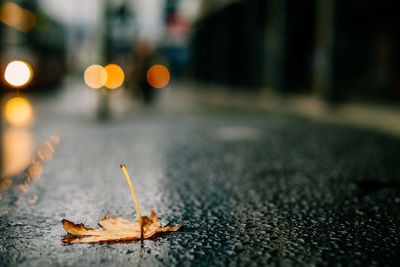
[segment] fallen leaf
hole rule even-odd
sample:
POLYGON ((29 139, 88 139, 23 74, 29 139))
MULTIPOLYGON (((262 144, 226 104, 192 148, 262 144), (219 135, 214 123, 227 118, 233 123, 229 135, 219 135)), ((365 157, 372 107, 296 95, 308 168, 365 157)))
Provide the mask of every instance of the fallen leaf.
POLYGON ((35 194, 33 199, 29 199, 28 202, 31 206, 32 205, 35 204, 38 199, 38 196, 36 195, 35 194))
POLYGON ((102 227, 97 229, 87 228, 82 224, 76 224, 64 219, 62 221, 64 229, 69 233, 75 235, 75 236, 63 238, 61 242, 70 243, 77 243, 115 241, 124 241, 136 239, 141 239, 154 237, 157 234, 162 232, 177 231, 184 225, 185 221, 179 226, 172 226, 162 227, 162 226, 153 209, 150 218, 146 216, 141 216, 140 210, 132 183, 125 165, 121 164, 120 166, 125 176, 131 191, 138 217, 138 222, 132 222, 121 217, 114 217, 114 218, 107 216, 102 219, 98 224, 102 227))
MULTIPOLYGON (((106 216, 98 223, 102 227, 97 229, 87 228, 82 224, 74 224, 74 223, 64 219, 62 220, 63 226, 66 231, 75 236, 63 238, 61 242, 70 243, 102 242, 109 241, 122 241, 140 239, 140 226, 139 222, 132 222, 121 217, 113 217, 106 216)), ((150 217, 144 216, 142 217, 143 227, 143 238, 150 238, 162 232, 170 232, 177 231, 184 225, 185 221, 179 226, 170 226, 162 227, 161 223, 158 219, 153 209, 150 217)))
POLYGON ((13 183, 13 181, 12 180, 8 178, 9 179, 4 179, 4 180, 0 182, 0 190, 5 190, 9 188, 10 188, 13 183))

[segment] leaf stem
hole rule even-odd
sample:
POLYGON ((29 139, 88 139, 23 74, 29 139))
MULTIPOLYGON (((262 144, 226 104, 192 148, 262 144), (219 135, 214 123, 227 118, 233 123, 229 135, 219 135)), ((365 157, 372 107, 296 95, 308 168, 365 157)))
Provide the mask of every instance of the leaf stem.
POLYGON ((128 173, 125 165, 123 164, 120 165, 120 166, 125 176, 130 188, 135 205, 138 216, 138 220, 140 227, 140 236, 142 240, 143 238, 143 223, 142 218, 137 200, 134 189, 132 185, 131 180, 128 173))

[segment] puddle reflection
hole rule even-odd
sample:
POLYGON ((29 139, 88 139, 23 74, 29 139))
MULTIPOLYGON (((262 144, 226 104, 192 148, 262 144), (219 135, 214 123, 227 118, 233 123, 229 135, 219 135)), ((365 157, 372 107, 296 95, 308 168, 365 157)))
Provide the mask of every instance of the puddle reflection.
POLYGON ((10 177, 14 176, 18 174, 27 168, 31 162, 32 158, 33 150, 33 139, 32 135, 28 129, 24 128, 10 128, 4 130, 2 139, 3 153, 3 177, 10 177))
POLYGON ((33 137, 29 127, 33 120, 33 111, 32 106, 28 99, 20 96, 16 96, 14 97, 8 98, 3 107, 4 118, 7 123, 2 132, 1 144, 2 146, 2 173, 2 178, 8 178, 16 175, 26 169, 29 165, 32 159, 33 149, 34 146, 33 141, 33 137))
MULTIPOLYGON (((43 172, 43 164, 51 160, 58 144, 60 143, 60 139, 58 135, 54 135, 46 139, 38 148, 36 152, 34 150, 34 138, 31 129, 33 118, 33 109, 31 104, 28 99, 20 96, 14 96, 12 97, 7 97, 2 108, 4 121, 2 127, 4 127, 1 132, 1 166, 0 189, 2 196, 0 193, 0 201, 4 196, 6 190, 12 187, 17 189, 19 193, 23 194, 27 192, 30 186, 35 180, 39 179, 43 172), (21 176, 25 172, 25 177, 21 176)), ((38 198, 37 194, 26 201, 32 205, 36 203, 38 198)), ((24 200, 24 196, 20 196, 20 199, 24 200)))

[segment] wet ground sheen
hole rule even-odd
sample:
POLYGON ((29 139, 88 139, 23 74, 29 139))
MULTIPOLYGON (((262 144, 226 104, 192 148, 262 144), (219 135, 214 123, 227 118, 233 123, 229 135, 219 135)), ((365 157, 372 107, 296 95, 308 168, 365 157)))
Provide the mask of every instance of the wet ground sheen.
POLYGON ((245 111, 210 110, 180 114, 148 115, 143 114, 104 124, 81 121, 70 123, 57 132, 61 140, 51 161, 43 165, 43 172, 40 178, 30 184, 28 191, 24 195, 17 186, 26 180, 26 172, 14 178, 12 187, 1 192, 0 211, 0 264, 15 266, 64 266, 127 265, 138 264, 146 266, 168 265, 270 265, 275 266, 306 265, 396 265, 400 260, 400 171, 400 140, 355 128, 245 111), (142 213, 147 216, 153 208, 164 225, 188 221, 181 231, 168 234, 149 240, 109 244, 64 244, 60 241, 66 234, 60 221, 64 218, 93 228, 104 215, 119 216, 134 220, 136 216, 130 191, 119 167, 120 163, 125 163, 131 175, 142 213), (28 202, 36 196, 37 200, 33 205, 28 202))

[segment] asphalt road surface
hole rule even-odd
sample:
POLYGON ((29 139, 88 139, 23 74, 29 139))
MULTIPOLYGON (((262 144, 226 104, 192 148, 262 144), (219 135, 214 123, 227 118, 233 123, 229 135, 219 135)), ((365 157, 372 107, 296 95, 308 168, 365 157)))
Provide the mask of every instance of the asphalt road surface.
POLYGON ((221 265, 280 266, 303 265, 397 265, 400 261, 400 140, 379 133, 356 128, 276 115, 250 110, 207 107, 171 112, 148 108, 139 108, 117 119, 101 123, 87 117, 65 116, 60 112, 48 112, 47 101, 37 102, 40 117, 32 130, 42 142, 46 140, 53 143, 49 158, 39 159, 42 170, 32 180, 32 167, 13 178, 11 187, 1 191, 0 210, 0 266, 51 266, 142 265, 146 266, 171 265, 221 265), (64 244, 60 240, 67 235, 60 222, 63 218, 97 228, 97 222, 105 216, 120 216, 133 220, 137 218, 129 188, 119 166, 125 163, 131 175, 143 216, 149 214, 153 208, 164 225, 178 225, 184 220, 189 221, 180 231, 166 234, 149 240, 118 243, 64 244), (55 133, 59 138, 44 138, 55 133))

